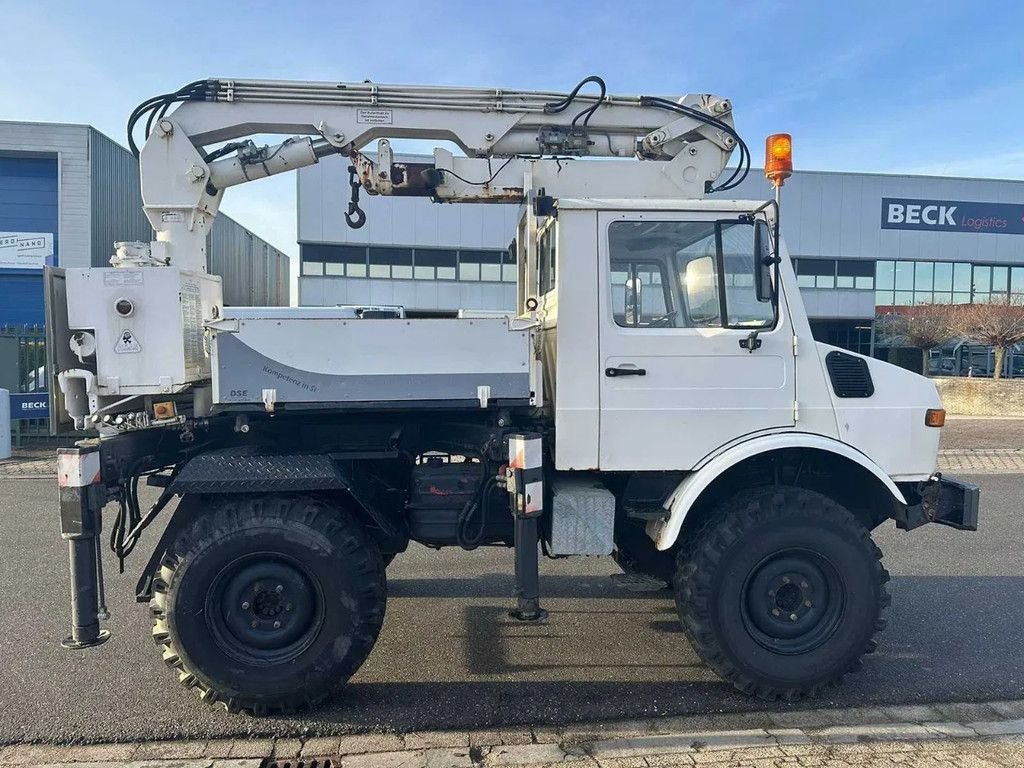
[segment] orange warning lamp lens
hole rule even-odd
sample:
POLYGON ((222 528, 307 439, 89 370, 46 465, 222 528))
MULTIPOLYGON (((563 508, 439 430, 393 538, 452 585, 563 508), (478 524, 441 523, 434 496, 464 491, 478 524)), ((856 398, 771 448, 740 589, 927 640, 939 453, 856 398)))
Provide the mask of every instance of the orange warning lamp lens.
POLYGON ((925 416, 925 424, 929 427, 940 427, 944 426, 946 413, 943 409, 927 409, 925 416))
POLYGON ((765 167, 765 175, 775 186, 781 186, 788 177, 792 175, 793 166, 792 157, 792 139, 790 134, 782 133, 768 136, 766 140, 765 167))

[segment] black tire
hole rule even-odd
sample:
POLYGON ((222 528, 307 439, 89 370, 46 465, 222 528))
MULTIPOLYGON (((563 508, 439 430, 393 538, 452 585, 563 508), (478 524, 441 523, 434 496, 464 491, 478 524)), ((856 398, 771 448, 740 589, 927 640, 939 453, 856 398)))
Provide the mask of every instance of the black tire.
POLYGON ((630 521, 625 521, 616 532, 615 549, 612 556, 614 560, 625 573, 639 574, 656 578, 671 586, 675 577, 676 561, 675 553, 671 551, 659 551, 646 532, 644 526, 630 521))
POLYGON ((884 628, 883 610, 891 603, 885 584, 890 580, 868 530, 847 510, 821 493, 797 488, 772 488, 742 493, 718 505, 701 529, 692 534, 679 553, 675 590, 677 609, 686 635, 703 660, 722 677, 743 692, 767 700, 793 700, 818 694, 860 666, 862 656, 876 649, 876 634, 884 628))
POLYGON ((358 670, 375 644, 384 616, 386 601, 385 567, 377 547, 347 512, 310 497, 275 495, 217 500, 181 533, 156 572, 151 610, 154 618, 153 638, 183 686, 196 690, 204 701, 223 704, 228 710, 254 713, 289 712, 315 705, 358 670))

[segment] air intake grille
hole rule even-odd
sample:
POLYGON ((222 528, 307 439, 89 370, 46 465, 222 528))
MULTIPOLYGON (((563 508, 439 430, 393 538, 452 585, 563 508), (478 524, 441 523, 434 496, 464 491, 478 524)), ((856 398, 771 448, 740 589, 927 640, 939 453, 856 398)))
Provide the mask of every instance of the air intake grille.
POLYGON ((825 361, 833 389, 836 395, 841 398, 865 398, 873 395, 874 389, 867 362, 863 359, 843 352, 834 351, 827 354, 825 361))

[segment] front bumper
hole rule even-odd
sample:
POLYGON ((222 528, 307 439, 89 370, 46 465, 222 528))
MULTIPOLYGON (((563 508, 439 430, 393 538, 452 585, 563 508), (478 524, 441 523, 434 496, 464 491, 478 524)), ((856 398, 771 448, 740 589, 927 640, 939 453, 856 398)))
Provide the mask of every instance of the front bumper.
POLYGON ((977 531, 980 502, 980 489, 976 486, 953 477, 938 473, 927 481, 902 489, 909 503, 903 515, 897 517, 898 527, 910 530, 926 523, 937 523, 961 530, 977 531))

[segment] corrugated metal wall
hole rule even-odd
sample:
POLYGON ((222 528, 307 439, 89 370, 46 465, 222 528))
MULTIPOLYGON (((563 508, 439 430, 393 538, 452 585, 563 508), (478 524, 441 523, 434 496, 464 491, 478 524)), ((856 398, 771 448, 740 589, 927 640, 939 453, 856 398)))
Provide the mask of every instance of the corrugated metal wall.
POLYGON ((208 271, 223 278, 224 304, 238 306, 287 306, 289 302, 289 257, 253 234, 226 215, 219 214, 208 239, 208 271))
POLYGON ((94 267, 109 266, 109 260, 114 251, 114 241, 149 241, 153 239, 152 229, 142 210, 138 163, 128 151, 90 126, 89 131, 91 214, 91 262, 94 267))

